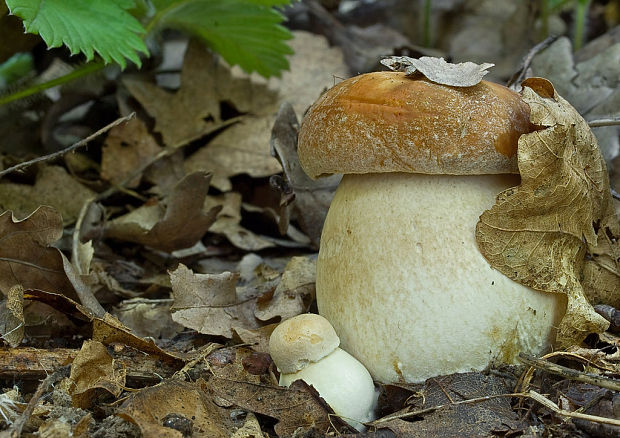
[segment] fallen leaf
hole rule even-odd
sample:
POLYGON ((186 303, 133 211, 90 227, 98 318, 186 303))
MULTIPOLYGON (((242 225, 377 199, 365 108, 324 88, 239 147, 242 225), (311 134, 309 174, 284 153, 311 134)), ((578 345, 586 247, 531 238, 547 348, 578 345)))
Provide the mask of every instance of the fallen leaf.
POLYGON ((544 129, 520 136, 518 150, 518 162, 522 185, 500 193, 494 206, 482 214, 476 229, 476 238, 481 252, 493 267, 517 282, 541 291, 566 294, 568 301, 566 313, 558 328, 557 341, 560 347, 578 344, 591 332, 603 332, 609 323, 595 312, 585 297, 583 287, 580 281, 586 255, 597 248, 597 242, 602 242, 599 225, 610 223, 612 214, 608 175, 605 164, 594 136, 586 123, 572 106, 557 94, 551 83, 545 79, 533 78, 523 82, 522 96, 531 109, 531 122, 544 129))
POLYGON ((242 198, 241 194, 236 192, 231 192, 218 196, 207 196, 205 200, 204 211, 210 211, 220 205, 222 210, 218 212, 216 220, 209 229, 210 232, 214 233, 223 234, 235 247, 248 251, 257 251, 275 246, 275 244, 245 228, 240 224, 242 218, 241 214, 242 198))
POLYGON ((114 313, 122 323, 128 327, 137 335, 143 337, 150 337, 156 339, 171 339, 183 330, 183 327, 172 320, 170 313, 170 302, 162 302, 162 300, 152 300, 141 298, 125 300, 114 310, 114 313))
POLYGON ((190 436, 216 438, 227 438, 231 435, 233 428, 228 412, 220 408, 210 399, 202 388, 205 384, 203 379, 191 384, 177 379, 165 381, 158 385, 140 390, 129 397, 121 406, 118 415, 138 425, 144 437, 181 438, 185 435, 179 431, 165 425, 174 425, 164 421, 172 413, 191 421, 190 436))
POLYGON ((138 169, 148 163, 163 150, 148 131, 146 126, 138 117, 133 119, 114 128, 108 134, 102 149, 101 168, 101 177, 115 184, 123 183, 125 187, 132 188, 139 186, 142 174, 137 174, 129 181, 124 181, 138 169))
POLYGON ((106 235, 112 238, 139 243, 154 248, 169 252, 179 249, 190 247, 199 241, 213 223, 220 208, 216 206, 203 213, 202 207, 209 187, 210 175, 203 172, 195 172, 180 180, 166 200, 165 214, 161 205, 145 205, 125 215, 115 219, 109 223, 106 229, 106 235))
POLYGON ((20 345, 23 339, 25 331, 24 306, 23 300, 24 290, 21 285, 14 285, 8 292, 6 300, 0 303, 0 330, 1 338, 10 346, 15 348, 20 345))
POLYGON ((275 431, 279 437, 291 437, 298 428, 314 428, 323 435, 337 420, 333 419, 330 422, 330 410, 325 403, 318 395, 315 390, 300 380, 296 381, 288 388, 253 383, 214 376, 207 383, 207 388, 220 398, 249 411, 274 418, 280 421, 275 426, 275 431))
POLYGON ((243 344, 248 344, 255 352, 269 353, 269 340, 272 333, 279 323, 272 324, 269 324, 259 328, 252 330, 239 327, 235 327, 234 331, 243 344))
POLYGON ((422 74, 432 82, 445 85, 459 87, 469 87, 478 84, 487 73, 487 70, 495 64, 485 63, 479 65, 472 62, 467 62, 455 64, 449 63, 442 58, 430 57, 424 56, 417 59, 406 56, 389 56, 381 60, 382 64, 395 71, 400 71, 404 72, 408 75, 412 75, 418 72, 422 74))
POLYGON ((236 430, 232 436, 231 434, 231 438, 260 438, 265 436, 262 431, 258 420, 252 412, 248 412, 246 416, 243 426, 236 430))
POLYGON ((112 356, 108 353, 106 348, 102 343, 90 340, 86 340, 83 344, 79 352, 73 361, 71 368, 70 378, 73 384, 71 393, 74 406, 85 409, 89 408, 100 392, 100 390, 104 390, 117 397, 121 394, 125 386, 126 370, 122 363, 116 362, 112 356))
MULTIPOLYGON (((606 33, 591 41, 578 52, 574 52, 571 41, 568 37, 560 37, 546 49, 534 57, 531 65, 534 75, 545 77, 551 81, 560 95, 570 102, 586 120, 604 119, 617 116, 620 105, 620 44, 617 39, 610 41, 611 33, 606 33)), ((620 155, 620 126, 604 126, 593 128, 604 157, 609 165, 614 158, 620 155)))
POLYGON ((183 365, 184 361, 180 358, 158 347, 152 339, 143 339, 133 333, 117 319, 107 312, 104 318, 100 318, 96 317, 92 319, 92 340, 100 342, 105 345, 116 344, 122 344, 149 355, 157 358, 162 362, 168 363, 171 367, 179 367, 183 365))
POLYGON ((15 220, 10 210, 0 214, 0 281, 0 291, 6 295, 12 287, 18 284, 22 285, 24 289, 35 289, 63 294, 75 298, 75 292, 64 271, 62 258, 58 249, 50 246, 62 237, 62 219, 60 215, 53 207, 41 206, 28 217, 20 221, 15 220))
POLYGON ((219 134, 205 146, 200 149, 186 160, 186 172, 191 172, 201 170, 207 170, 214 173, 212 185, 223 192, 233 189, 228 177, 240 174, 248 174, 253 177, 266 177, 281 171, 279 163, 268 153, 268 135, 261 135, 270 131, 273 121, 271 115, 267 117, 245 116, 237 123, 229 127, 219 134))
POLYGON ((224 272, 220 274, 196 274, 180 263, 177 269, 170 272, 174 301, 172 308, 172 317, 175 322, 204 334, 217 335, 231 338, 233 334, 232 329, 238 327, 249 329, 256 329, 259 325, 254 316, 255 303, 253 299, 240 300, 236 291, 238 275, 230 272, 224 272))
POLYGON ((272 319, 278 317, 282 320, 288 319, 307 311, 314 299, 315 295, 316 267, 316 258, 313 256, 298 256, 292 258, 285 268, 280 281, 275 290, 272 297, 269 301, 265 302, 261 300, 255 312, 256 317, 264 322, 272 319))
POLYGON ((519 430, 520 426, 517 414, 512 410, 510 397, 497 397, 469 404, 452 404, 464 400, 511 393, 511 389, 498 377, 481 375, 481 373, 465 373, 433 378, 426 381, 423 388, 411 396, 408 400, 424 400, 420 406, 408 407, 413 411, 429 409, 428 412, 406 419, 399 419, 377 424, 377 427, 390 429, 399 437, 477 438, 475 437, 502 435, 507 432, 519 430), (441 407, 433 410, 437 406, 441 407))
POLYGON ((0 184, 0 210, 12 210, 17 217, 23 218, 29 215, 41 205, 47 205, 55 208, 61 215, 65 225, 72 224, 78 217, 84 203, 93 197, 95 193, 68 174, 65 169, 59 166, 44 165, 40 168, 34 185, 7 183, 0 184))
MULTIPOLYGON (((262 87, 266 85, 274 97, 266 106, 260 100, 248 107, 247 114, 240 118, 240 122, 229 127, 212 141, 187 159, 186 168, 188 172, 200 169, 215 172, 212 185, 222 191, 228 191, 232 188, 229 178, 238 174, 247 174, 257 177, 269 176, 281 172, 280 164, 269 154, 269 141, 276 111, 280 103, 285 101, 290 103, 298 114, 302 114, 320 95, 324 90, 334 85, 334 77, 345 77, 349 76, 340 48, 330 46, 323 36, 297 30, 290 44, 295 52, 290 59, 290 71, 283 72, 282 78, 272 78, 267 81, 254 75, 250 76, 253 87, 249 87, 244 91, 250 96, 261 95, 266 91, 262 87)), ((233 67, 232 72, 234 79, 248 77, 233 67)))
POLYGON ((149 114, 155 118, 155 130, 161 133, 165 144, 170 147, 179 147, 208 134, 230 123, 235 118, 225 113, 230 110, 234 115, 247 113, 256 108, 266 109, 275 102, 275 94, 263 86, 251 82, 250 78, 233 78, 230 74, 230 69, 215 57, 203 44, 193 41, 188 46, 181 75, 181 88, 175 92, 170 92, 144 80, 133 78, 126 78, 123 82, 130 92, 144 107, 149 114))

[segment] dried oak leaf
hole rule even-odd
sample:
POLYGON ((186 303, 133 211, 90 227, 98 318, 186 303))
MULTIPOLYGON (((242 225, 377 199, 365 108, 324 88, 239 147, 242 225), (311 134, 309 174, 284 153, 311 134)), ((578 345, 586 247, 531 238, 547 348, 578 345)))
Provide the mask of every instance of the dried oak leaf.
POLYGON ((7 299, 0 304, 0 333, 2 340, 12 347, 16 347, 20 345, 23 339, 25 331, 24 304, 23 300, 24 296, 24 288, 20 285, 14 285, 9 291, 7 295, 7 299))
POLYGON ((51 247, 51 244, 62 237, 62 217, 54 208, 47 206, 41 206, 26 218, 20 221, 15 220, 10 210, 0 214, 0 292, 6 295, 15 284, 21 284, 25 290, 32 289, 64 294, 72 298, 76 298, 75 292, 64 271, 62 258, 58 249, 51 247))
POLYGON ((264 86, 258 86, 248 78, 236 78, 231 76, 230 69, 217 59, 202 43, 192 41, 188 46, 181 75, 181 86, 179 90, 172 93, 144 80, 132 78, 125 79, 123 82, 130 92, 144 107, 149 114, 155 118, 155 130, 161 133, 165 144, 170 147, 179 147, 221 128, 235 120, 222 113, 232 106, 233 112, 244 114, 256 108, 266 109, 275 103, 276 95, 264 86))
POLYGON ((229 412, 217 406, 202 388, 204 381, 200 380, 194 383, 190 383, 174 379, 165 381, 158 385, 140 390, 128 398, 120 408, 119 416, 124 418, 138 425, 144 437, 181 438, 186 435, 173 428, 174 422, 170 421, 173 416, 180 420, 187 419, 191 430, 189 436, 223 438, 231 436, 234 426, 229 412))
POLYGON ((96 341, 88 340, 83 343, 82 347, 72 363, 70 377, 69 377, 73 384, 71 394, 74 407, 79 407, 84 409, 89 408, 102 389, 117 397, 121 394, 125 386, 126 370, 123 364, 115 360, 108 352, 105 345, 96 341))
POLYGON ((482 214, 476 228, 476 238, 481 252, 493 267, 512 279, 531 288, 551 293, 564 293, 567 297, 567 311, 558 328, 557 341, 561 348, 580 343, 589 333, 605 331, 609 323, 594 311, 584 294, 584 287, 580 281, 587 254, 596 258, 596 251, 605 250, 606 237, 601 234, 601 230, 617 230, 610 198, 609 182, 605 164, 594 136, 585 121, 571 105, 558 95, 550 82, 541 78, 531 78, 523 83, 522 97, 531 109, 531 122, 544 129, 520 136, 518 147, 518 162, 522 185, 500 193, 494 206, 482 214))
POLYGON ((227 272, 219 274, 196 274, 181 263, 176 270, 170 272, 170 276, 174 298, 174 303, 172 307, 172 318, 175 322, 204 334, 217 335, 229 338, 233 336, 233 327, 239 327, 253 329, 260 327, 254 315, 255 300, 237 296, 236 287, 238 274, 227 272))
POLYGON ((37 175, 35 185, 11 183, 7 182, 0 184, 0 210, 12 210, 16 216, 22 218, 28 215, 41 205, 48 205, 54 207, 60 214, 65 225, 75 222, 83 205, 95 195, 93 191, 81 184, 61 166, 42 165, 37 175))
POLYGON ((517 414, 512 409, 509 397, 492 397, 512 392, 511 388, 503 378, 491 375, 486 376, 478 372, 448 375, 427 380, 421 389, 416 385, 407 398, 403 407, 415 411, 427 411, 417 416, 414 422, 398 419, 377 423, 378 427, 390 429, 399 437, 473 438, 477 437, 502 436, 508 432, 518 431, 525 425, 519 421, 517 414), (465 400, 474 399, 488 396, 490 399, 470 404, 453 404, 465 400), (406 406, 413 401, 419 402, 412 406, 406 406))
POLYGON ((263 321, 268 321, 274 318, 278 317, 282 320, 288 319, 307 311, 315 296, 316 266, 316 258, 312 256, 297 256, 292 258, 286 266, 281 278, 271 297, 268 301, 262 298, 259 301, 255 314, 257 318, 263 321))
MULTIPOLYGON (((137 118, 135 118, 112 129, 108 134, 102 149, 101 170, 101 178, 117 184, 122 183, 138 169, 153 160, 163 149, 149 132, 144 122, 137 118)), ((141 178, 140 173, 124 184, 128 187, 133 188, 139 185, 141 178)))
POLYGON ((252 412, 268 416, 279 420, 274 429, 279 437, 291 437, 299 427, 309 428, 313 427, 321 433, 325 433, 332 425, 330 418, 331 411, 327 405, 318 395, 314 389, 301 380, 296 381, 288 388, 264 385, 214 376, 207 383, 209 390, 219 398, 232 404, 252 412))
POLYGON ((214 207, 206 212, 202 211, 204 201, 209 187, 210 175, 204 172, 195 172, 180 180, 168 197, 165 213, 161 205, 145 205, 125 215, 115 219, 109 223, 106 229, 107 237, 139 243, 154 248, 170 252, 176 250, 190 247, 200 240, 215 220, 220 207, 214 207))

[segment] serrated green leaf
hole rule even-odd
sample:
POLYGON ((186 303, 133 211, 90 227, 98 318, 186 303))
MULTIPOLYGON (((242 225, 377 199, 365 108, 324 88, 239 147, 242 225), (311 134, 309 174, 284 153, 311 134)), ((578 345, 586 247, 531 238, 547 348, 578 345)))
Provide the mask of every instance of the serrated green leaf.
POLYGON ((14 55, 6 61, 0 64, 0 89, 9 84, 16 81, 20 78, 26 76, 33 68, 33 59, 31 53, 23 53, 21 52, 14 55))
POLYGON ((284 16, 270 6, 275 5, 282 5, 290 2, 281 0, 157 0, 153 3, 158 9, 157 21, 156 25, 161 28, 175 28, 189 33, 201 39, 222 56, 229 64, 241 66, 247 72, 255 71, 265 77, 279 76, 281 71, 287 69, 289 65, 285 55, 293 53, 291 48, 284 42, 292 37, 291 33, 281 25, 284 16))
POLYGON ((40 35, 49 47, 58 47, 64 44, 68 47, 72 54, 83 53, 87 60, 92 60, 96 51, 106 63, 113 61, 125 68, 127 58, 140 67, 141 63, 138 53, 149 53, 139 35, 145 32, 143 26, 126 10, 134 7, 134 0, 5 0, 11 12, 23 20, 26 32, 40 35))

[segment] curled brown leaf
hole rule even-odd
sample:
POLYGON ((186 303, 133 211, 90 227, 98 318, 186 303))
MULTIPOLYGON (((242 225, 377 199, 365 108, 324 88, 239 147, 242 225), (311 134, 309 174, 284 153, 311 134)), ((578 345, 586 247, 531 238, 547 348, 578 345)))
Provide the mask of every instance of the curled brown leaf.
MULTIPOLYGON (((568 301, 566 313, 558 328, 557 341, 560 347, 580 343, 588 333, 604 331, 609 324, 594 311, 586 296, 582 279, 586 259, 603 260, 611 254, 605 245, 618 237, 610 236, 617 231, 618 221, 613 212, 606 166, 594 136, 585 121, 569 103, 556 93, 551 82, 541 78, 532 78, 523 83, 522 97, 531 109, 531 122, 542 129, 520 136, 518 150, 518 163, 521 176, 521 184, 498 195, 496 204, 482 214, 476 229, 476 238, 481 252, 493 267, 517 282, 541 291, 566 294, 568 301)), ((618 276, 618 265, 613 268, 618 276)))

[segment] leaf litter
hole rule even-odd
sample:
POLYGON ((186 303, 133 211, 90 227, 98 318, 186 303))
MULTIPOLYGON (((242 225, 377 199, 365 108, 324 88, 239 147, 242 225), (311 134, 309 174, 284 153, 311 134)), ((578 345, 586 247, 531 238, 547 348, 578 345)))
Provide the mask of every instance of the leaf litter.
MULTIPOLYGON (((326 39, 297 31, 292 71, 281 79, 265 81, 233 71, 199 46, 190 43, 181 75, 181 88, 173 92, 137 75, 125 75, 117 99, 122 110, 143 109, 142 116, 112 130, 105 139, 101 156, 85 151, 2 182, 0 189, 26 188, 24 203, 13 206, 21 221, 6 212, 0 216, 0 239, 8 243, 0 248, 0 289, 7 298, 0 325, 5 341, 16 347, 0 353, 0 373, 6 381, 47 378, 50 397, 32 396, 33 411, 27 415, 26 431, 81 436, 317 436, 349 431, 312 388, 299 381, 288 389, 277 386, 277 372, 267 353, 268 336, 280 320, 314 309, 314 270, 321 225, 339 177, 311 182, 299 167, 296 152, 297 118, 336 78, 348 76, 340 48, 327 46, 326 39), (53 182, 62 196, 37 198, 36 186, 46 173, 63 176, 53 182), (85 288, 111 313, 96 314, 86 302, 76 303, 76 289, 85 288), (71 271, 61 262, 60 251, 72 254, 71 271), (84 195, 71 196, 76 183, 84 195), (66 375, 48 372, 65 369, 66 375)), ((438 377, 420 385, 381 385, 383 415, 419 413, 374 425, 367 436, 474 436, 528 431, 508 402, 520 370, 509 368, 487 376, 479 373, 438 377), (460 403, 483 396, 498 397, 473 403, 460 403)), ((608 303, 617 296, 617 233, 613 219, 604 205, 604 171, 593 158, 587 174, 593 181, 585 192, 596 226, 580 221, 570 229, 570 214, 562 215, 568 232, 543 229, 542 233, 566 234, 566 244, 553 247, 572 274, 566 276, 568 286, 580 284, 589 300, 608 303), (573 242, 582 228, 586 240, 579 245, 573 242)), ((587 359, 603 375, 618 376, 619 359, 589 342, 571 354, 587 359)), ((608 396, 590 402, 592 411, 609 417, 608 396)), ((529 408, 540 425, 544 418, 563 418, 532 404, 529 408)), ((616 335, 599 332, 596 342, 620 347, 616 335)), ((26 407, 21 395, 11 393, 19 416, 26 407)), ((555 381, 543 372, 539 372, 531 385, 555 381)), ((605 323, 589 314, 598 333, 605 323)), ((569 380, 560 381, 575 400, 569 380)), ((551 386, 544 392, 558 395, 551 386)))

